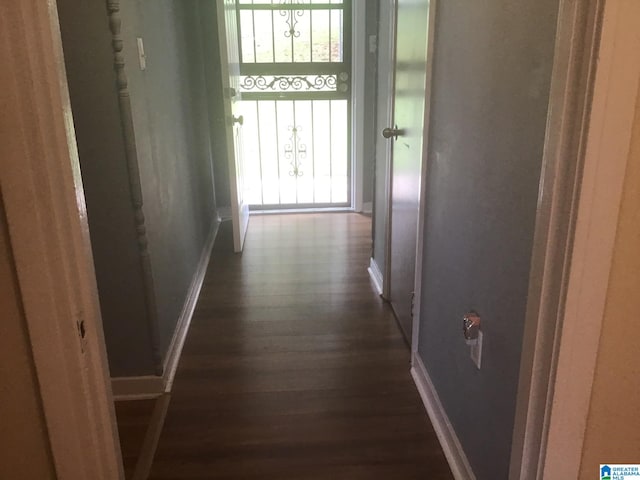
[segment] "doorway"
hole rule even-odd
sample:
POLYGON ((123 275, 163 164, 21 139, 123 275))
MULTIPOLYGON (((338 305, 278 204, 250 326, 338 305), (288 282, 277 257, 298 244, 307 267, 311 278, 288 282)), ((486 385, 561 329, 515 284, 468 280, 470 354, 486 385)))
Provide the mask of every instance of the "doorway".
MULTIPOLYGON (((55 128, 50 128, 53 121, 57 121, 60 126, 63 122, 59 115, 49 115, 46 117, 51 119, 49 120, 50 126, 49 128, 45 128, 39 129, 43 132, 47 132, 60 133, 60 130, 55 128)), ((46 15, 38 11, 39 15, 27 15, 21 14, 18 18, 31 20, 36 19, 44 19, 48 20, 46 15)), ((15 182, 7 181, 7 185, 13 185, 14 188, 11 189, 12 192, 23 192, 28 190, 25 188, 19 188, 23 183, 16 181, 15 182)), ((32 82, 19 82, 5 82, 12 87, 16 87, 20 86, 25 88, 33 86, 32 82)), ((64 178, 71 179, 71 173, 66 170, 57 167, 52 169, 51 171, 66 172, 64 178)), ((26 177, 24 174, 14 178, 19 179, 22 178, 25 185, 29 186, 34 183, 28 179, 24 180, 26 177)), ((44 198, 43 195, 50 191, 48 189, 41 189, 40 194, 34 197, 37 201, 37 198, 44 198)), ((65 330, 69 332, 68 337, 75 340, 75 332, 74 328, 65 330)), ((94 362, 99 366, 104 364, 104 360, 103 355, 98 354, 98 362, 94 362)), ((87 452, 91 453, 94 450, 90 448, 84 448, 85 455, 76 457, 79 458, 87 458, 87 452)), ((77 212, 75 209, 70 207, 63 210, 68 213, 67 214, 71 215, 77 212)), ((66 455, 71 450, 68 448, 64 448, 59 450, 59 452, 62 452, 68 457, 71 457, 71 455, 66 455)), ((55 360, 60 359, 61 361, 65 358, 64 355, 60 356, 54 356, 49 357, 50 361, 51 359, 55 360)), ((15 58, 21 58, 19 57, 25 58, 25 55, 20 55, 20 50, 16 48, 15 58)), ((26 218, 27 220, 32 219, 37 220, 43 216, 32 216, 33 218, 23 215, 22 218, 26 218)), ((51 156, 45 156, 40 158, 40 160, 44 160, 51 161, 51 158, 55 158, 52 154, 51 156)), ((33 245, 33 241, 29 242, 16 242, 17 245, 33 245)), ((51 379, 47 379, 59 383, 61 377, 55 377, 50 375, 51 379)), ((16 42, 17 45, 24 45, 24 49, 27 49, 28 46, 27 42, 22 41, 20 42, 16 42)), ((55 186, 63 183, 61 182, 52 182, 50 181, 46 184, 50 186, 52 185, 55 186)), ((21 173, 25 172, 24 171, 24 163, 20 157, 14 157, 22 162, 21 168, 22 166, 21 173)), ((10 95, 9 98, 24 98, 27 96, 21 95, 23 96, 17 95, 10 95)), ((56 410, 56 418, 68 418, 68 412, 64 415, 58 416, 56 410)), ((51 217, 60 221, 61 218, 68 218, 61 215, 59 216, 55 216, 51 217)), ((60 113, 63 109, 55 108, 51 111, 60 113)), ((32 55, 39 50, 36 49, 31 49, 29 53, 32 55)), ((61 231, 67 231, 70 229, 61 228, 57 228, 58 233, 61 231)), ((48 235, 47 237, 50 239, 56 239, 57 235, 48 235)), ((77 468, 76 458, 72 458, 74 467, 77 468)), ((23 71, 22 69, 14 69, 11 71, 19 73, 23 71)), ((97 330, 89 328, 87 331, 89 332, 89 335, 91 335, 91 332, 95 332, 97 330)), ((101 450, 96 450, 99 451, 108 452, 112 450, 106 448, 101 450)), ((563 459, 565 466, 567 462, 572 464, 577 462, 568 461, 563 459)), ((23 201, 22 200, 14 203, 20 205, 24 205, 23 201)), ((36 171, 41 172, 45 171, 40 164, 40 168, 36 171)), ((62 164, 69 166, 70 161, 69 163, 66 159, 62 164)), ((40 32, 47 30, 44 28, 38 28, 37 31, 40 32)), ((80 395, 79 397, 86 401, 86 395, 80 395)), ((89 249, 72 249, 75 251, 84 251, 89 249)), ((52 242, 44 242, 43 245, 52 245, 52 242)), ((36 109, 36 113, 39 111, 43 111, 46 109, 40 108, 36 109)), ((68 433, 68 421, 65 425, 66 432, 68 433)), ((50 78, 52 75, 51 73, 52 69, 48 69, 49 75, 50 78)), ((27 29, 18 29, 17 32, 22 32, 23 30, 27 31, 27 29)), ((593 349, 593 355, 595 358, 595 352, 597 352, 597 349, 593 349)), ((59 460, 61 454, 57 454, 56 460, 59 460)), ((585 363, 579 363, 579 367, 583 367, 585 363)), ((577 236, 577 238, 588 238, 585 236, 577 236)), ((110 397, 108 394, 98 398, 110 397)), ((31 137, 37 139, 39 138, 38 135, 31 137)), ((33 6, 32 11, 37 11, 35 6, 34 8, 33 6)), ((28 142, 21 142, 25 145, 28 145, 28 142)), ((623 13, 627 13, 622 9, 621 18, 623 13)), ((72 392, 76 390, 70 389, 67 391, 72 392)), ((610 37, 604 36, 602 37, 606 39, 610 37)), ((637 80, 634 84, 634 88, 637 84, 637 80)), ((9 177, 5 176, 4 178, 13 178, 15 177, 9 177)), ((47 89, 40 89, 41 92, 47 89)), ((88 282, 83 282, 84 286, 88 282)), ((582 337, 577 340, 582 341, 582 337)), ((39 26, 33 21, 34 25, 39 26)), ((620 42, 619 44, 624 44, 624 42, 620 42)), ((58 98, 56 97, 48 96, 52 98, 58 98)), ((586 395, 587 398, 590 398, 589 395, 586 395)), ((34 109, 29 110, 25 109, 26 111, 30 111, 34 109)), ((97 462, 98 466, 102 465, 97 462)), ((43 45, 47 45, 46 41, 43 45)), ((50 84, 54 84, 54 82, 50 82, 50 84)), ((38 91, 37 87, 34 91, 38 91)), ((41 101, 38 105, 42 105, 41 101)), ((61 151, 65 149, 63 149, 57 149, 61 151)), ((48 346, 51 342, 47 342, 48 346)), ((52 391, 57 391, 62 389, 54 390, 52 391)), ((90 421, 86 424, 90 425, 90 421)), ((13 14, 13 11, 8 12, 13 14)), ((7 158, 14 158, 12 157, 4 157, 7 158)), ((94 300, 96 295, 93 295, 94 300)), ((106 370, 103 367, 102 371, 106 370)), ((580 396, 585 398, 585 395, 580 396)), ((10 189, 6 189, 5 192, 9 190, 10 189)), ((585 222, 590 224, 592 222, 585 222)), ((51 370, 50 367, 47 371, 51 370)), ((609 13, 608 9, 606 13, 609 13)), ((8 15, 7 18, 11 18, 8 15)), ((582 52, 585 49, 581 49, 582 52)), ((603 178, 601 175, 599 178, 603 178)), ((55 202, 49 202, 53 204, 55 202)), ((84 229, 86 234, 86 227, 85 229, 84 229)), ((32 271, 35 269, 29 269, 32 271)), ((50 311, 56 311, 54 309, 50 311)), ((102 431, 106 431, 104 428, 102 431)), ((575 448, 579 448, 579 445, 575 448)), ((77 243, 82 243, 81 241, 77 243)), ((41 324, 43 322, 38 322, 41 324)), ((100 418, 96 416, 95 418, 100 418)), ((52 434, 53 439, 55 439, 52 434)), ((611 7, 612 9, 615 7, 611 7)), ((45 64, 44 62, 41 64, 45 64)), ((46 97, 42 97, 43 99, 46 97)), ((56 451, 54 448, 54 452, 56 451)), ((33 240, 33 238, 30 239, 33 240)))
POLYGON ((351 1, 343 0, 297 2, 290 0, 284 2, 241 0, 237 5, 240 54, 240 108, 243 124, 246 200, 252 210, 265 210, 351 207, 351 44, 351 1))

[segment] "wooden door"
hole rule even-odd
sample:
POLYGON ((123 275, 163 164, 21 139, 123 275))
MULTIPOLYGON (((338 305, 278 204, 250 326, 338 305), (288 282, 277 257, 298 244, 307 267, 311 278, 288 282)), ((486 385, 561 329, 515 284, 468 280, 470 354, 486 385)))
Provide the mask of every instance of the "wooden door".
POLYGON ((428 27, 429 23, 429 0, 398 0, 397 5, 397 14, 393 124, 383 133, 392 144, 390 227, 389 298, 406 340, 411 343, 416 252, 424 121, 428 27))
MULTIPOLYGON (((373 257, 375 264, 382 273, 382 284, 381 293, 384 299, 390 299, 389 286, 390 263, 389 259, 390 217, 389 209, 390 205, 391 151, 392 143, 380 134, 376 135, 375 161, 375 183, 374 216, 373 220, 374 228, 374 240, 373 257)), ((381 0, 379 7, 379 19, 377 63, 376 125, 381 129, 393 124, 394 65, 396 14, 396 0, 381 0)))
POLYGON ((242 252, 249 220, 249 206, 247 202, 244 162, 242 151, 242 131, 243 117, 239 114, 240 102, 239 40, 237 26, 238 22, 236 4, 237 0, 226 0, 217 3, 217 11, 223 95, 224 99, 225 131, 229 169, 231 212, 233 228, 234 252, 242 252))

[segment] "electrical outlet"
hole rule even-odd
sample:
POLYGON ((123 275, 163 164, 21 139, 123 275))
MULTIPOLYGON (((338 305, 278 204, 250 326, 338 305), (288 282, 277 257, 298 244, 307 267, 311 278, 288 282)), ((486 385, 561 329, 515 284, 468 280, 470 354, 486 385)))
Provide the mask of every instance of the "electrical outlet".
POLYGON ((482 350, 483 340, 483 331, 478 331, 478 337, 474 344, 470 346, 470 356, 472 360, 478 369, 482 368, 481 367, 482 350))

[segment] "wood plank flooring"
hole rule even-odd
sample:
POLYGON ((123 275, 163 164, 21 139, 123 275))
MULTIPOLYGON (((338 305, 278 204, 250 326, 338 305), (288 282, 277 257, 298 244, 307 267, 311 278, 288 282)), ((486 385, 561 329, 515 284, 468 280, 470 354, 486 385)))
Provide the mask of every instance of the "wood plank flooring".
POLYGON ((144 400, 133 400, 119 401, 115 402, 115 408, 126 480, 132 479, 137 462, 140 456, 144 440, 148 430, 157 399, 146 399, 144 400))
POLYGON ((173 387, 172 398, 151 471, 150 479, 271 479, 276 480, 349 479, 449 479, 453 478, 409 373, 409 353, 389 307, 375 294, 366 270, 371 252, 371 220, 363 215, 341 214, 268 215, 252 216, 243 255, 232 254, 230 223, 222 224, 173 387))

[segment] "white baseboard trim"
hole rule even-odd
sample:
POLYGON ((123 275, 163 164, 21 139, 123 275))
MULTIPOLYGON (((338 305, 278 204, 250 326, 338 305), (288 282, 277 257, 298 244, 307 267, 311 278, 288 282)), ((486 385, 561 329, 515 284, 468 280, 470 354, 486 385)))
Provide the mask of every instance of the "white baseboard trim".
POLYGON ((113 395, 115 401, 128 400, 133 400, 150 399, 158 397, 162 395, 164 391, 164 378, 161 376, 150 375, 146 376, 116 377, 111 377, 111 383, 113 395))
POLYGON ((378 266, 376 261, 372 258, 370 258, 370 265, 368 269, 369 274, 376 288, 378 294, 381 295, 383 294, 383 277, 381 272, 378 266))
POLYGON ((371 213, 372 215, 373 208, 373 204, 370 200, 369 202, 364 202, 363 204, 362 213, 370 215, 371 213))
POLYGON ((218 206, 217 209, 219 219, 222 221, 230 220, 232 217, 231 207, 229 206, 218 206))
POLYGON ((207 269, 220 222, 215 218, 212 227, 207 238, 195 273, 179 318, 177 322, 174 334, 167 350, 163 366, 163 376, 115 377, 111 379, 113 395, 115 400, 126 400, 154 398, 170 392, 184 344, 199 296, 207 269))
POLYGON ((453 474, 455 480, 475 480, 475 476, 463 449, 440 401, 436 390, 420 357, 415 352, 412 357, 412 364, 411 373, 424 405, 438 438, 453 474))
POLYGON ((163 394, 156 401, 148 427, 142 444, 131 480, 147 480, 150 474, 151 468, 165 420, 170 400, 170 394, 163 394))
POLYGON ((166 393, 170 392, 184 344, 197 303, 206 273, 215 240, 219 227, 219 222, 214 220, 212 227, 207 238, 195 273, 191 284, 180 316, 177 323, 175 331, 167 352, 163 368, 165 382, 164 391, 166 393))

